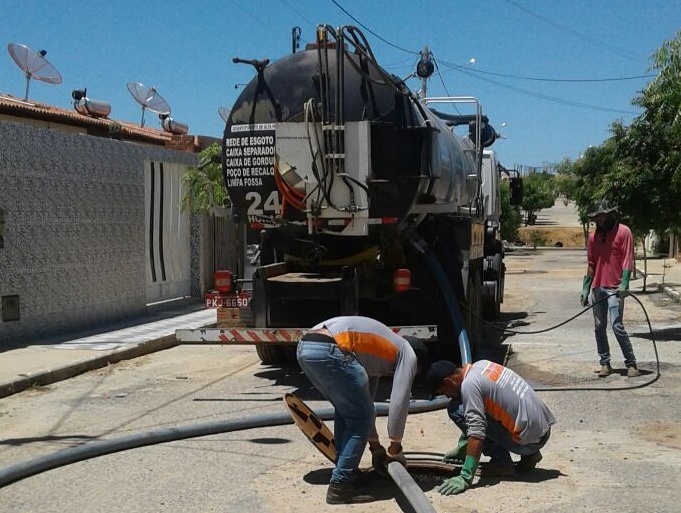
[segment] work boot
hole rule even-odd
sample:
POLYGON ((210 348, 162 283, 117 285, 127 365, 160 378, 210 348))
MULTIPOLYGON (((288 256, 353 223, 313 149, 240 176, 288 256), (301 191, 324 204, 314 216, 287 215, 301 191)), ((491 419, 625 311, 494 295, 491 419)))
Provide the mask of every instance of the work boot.
POLYGON ((640 376, 641 373, 640 372, 635 365, 633 366, 628 367, 627 373, 627 377, 635 377, 640 376))
POLYGON ((606 364, 601 367, 600 371, 598 371, 598 376, 601 377, 606 377, 613 373, 613 370, 610 364, 606 364))
POLYGON ((491 458, 489 462, 480 464, 475 474, 484 477, 510 477, 515 475, 515 467, 510 455, 508 452, 502 453, 504 452, 498 451, 502 454, 497 454, 491 458))
POLYGON ((326 500, 327 504, 348 504, 365 503, 374 501, 375 497, 369 494, 360 492, 351 482, 347 481, 338 482, 332 481, 329 485, 327 492, 326 500))
POLYGON ((528 455, 521 456, 521 460, 516 464, 516 471, 520 473, 528 472, 534 469, 539 462, 544 458, 539 450, 536 453, 528 455))
POLYGON ((511 477, 515 475, 516 469, 513 463, 497 463, 493 461, 489 461, 489 462, 481 464, 476 471, 476 475, 483 477, 511 477))

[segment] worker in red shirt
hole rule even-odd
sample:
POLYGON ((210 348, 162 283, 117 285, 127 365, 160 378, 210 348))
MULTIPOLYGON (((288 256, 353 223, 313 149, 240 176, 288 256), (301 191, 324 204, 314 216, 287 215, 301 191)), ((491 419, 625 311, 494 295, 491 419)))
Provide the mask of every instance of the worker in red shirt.
POLYGON ((588 215, 596 223, 596 230, 589 235, 587 246, 587 272, 583 279, 583 286, 580 298, 582 306, 587 306, 590 298, 593 305, 593 313, 595 325, 595 336, 601 369, 596 371, 600 377, 606 377, 613 372, 606 329, 609 314, 613 331, 623 354, 628 377, 640 376, 631 342, 622 322, 624 305, 624 298, 628 292, 630 276, 633 266, 633 239, 630 229, 624 224, 618 221, 615 215, 615 208, 606 200, 595 202, 588 215))

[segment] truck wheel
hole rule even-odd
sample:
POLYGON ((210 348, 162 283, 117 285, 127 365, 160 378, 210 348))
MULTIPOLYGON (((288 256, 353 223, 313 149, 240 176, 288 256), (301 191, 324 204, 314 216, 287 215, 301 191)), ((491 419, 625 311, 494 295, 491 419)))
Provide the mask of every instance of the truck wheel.
POLYGON ((496 253, 491 257, 487 257, 489 267, 484 273, 489 275, 484 277, 486 281, 494 281, 494 294, 483 294, 482 312, 485 319, 496 319, 500 311, 500 306, 502 294, 503 280, 503 263, 501 253, 496 253))
POLYGON ((483 307, 482 312, 484 318, 492 320, 497 318, 500 312, 500 305, 497 298, 486 297, 483 301, 483 307))
POLYGON ((297 344, 291 345, 284 346, 280 348, 282 352, 283 356, 283 365, 290 367, 296 367, 299 365, 297 359, 297 344))
POLYGON ((257 354, 263 364, 269 365, 280 364, 284 358, 283 349, 279 346, 268 344, 259 344, 255 346, 257 354))

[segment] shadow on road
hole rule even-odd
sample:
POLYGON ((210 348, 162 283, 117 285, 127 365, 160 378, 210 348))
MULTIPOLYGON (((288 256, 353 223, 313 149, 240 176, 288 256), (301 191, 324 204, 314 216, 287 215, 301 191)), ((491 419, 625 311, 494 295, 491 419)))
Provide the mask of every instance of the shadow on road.
POLYGON ((669 327, 671 328, 657 329, 653 329, 652 334, 650 331, 631 333, 630 336, 652 340, 659 342, 665 342, 672 341, 677 342, 681 341, 681 327, 669 327))

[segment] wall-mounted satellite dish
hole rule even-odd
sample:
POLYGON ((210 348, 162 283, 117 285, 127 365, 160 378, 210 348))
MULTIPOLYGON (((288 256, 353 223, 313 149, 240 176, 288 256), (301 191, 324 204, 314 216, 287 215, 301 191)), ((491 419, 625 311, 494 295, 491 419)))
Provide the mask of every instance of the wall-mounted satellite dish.
POLYGON ((144 120, 145 110, 147 109, 160 115, 170 115, 171 110, 169 105, 164 98, 160 96, 154 88, 147 87, 140 83, 130 82, 126 86, 133 97, 142 107, 141 127, 144 127, 144 120))
POLYGON ((10 55, 16 64, 24 71, 26 79, 26 87, 24 100, 28 100, 29 85, 32 78, 44 82, 54 84, 62 84, 62 78, 59 72, 45 59, 46 51, 35 52, 23 44, 15 43, 8 43, 8 50, 10 55))
POLYGON ((87 97, 87 89, 79 90, 77 89, 72 91, 72 97, 74 101, 74 107, 76 111, 83 115, 94 117, 100 117, 107 118, 111 111, 111 106, 105 102, 93 100, 87 97))
POLYGON ((218 112, 221 118, 227 123, 231 110, 226 107, 219 107, 218 112))

